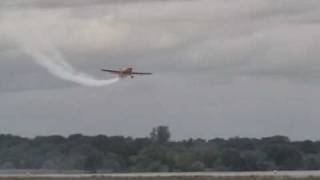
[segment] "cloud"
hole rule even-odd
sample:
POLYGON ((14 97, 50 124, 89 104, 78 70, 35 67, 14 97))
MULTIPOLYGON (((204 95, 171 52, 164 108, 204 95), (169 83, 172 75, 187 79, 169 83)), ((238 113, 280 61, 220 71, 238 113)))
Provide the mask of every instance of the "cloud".
POLYGON ((89 133, 110 133, 114 134, 145 135, 142 129, 147 129, 160 124, 169 124, 178 137, 200 136, 204 137, 244 135, 249 136, 260 136, 278 134, 288 134, 296 138, 307 137, 316 137, 318 124, 315 120, 320 116, 314 108, 319 106, 318 96, 320 71, 318 57, 319 17, 319 2, 314 0, 307 1, 293 0, 244 0, 234 1, 210 0, 188 1, 95 1, 43 1, 2 1, 0 15, 0 98, 1 116, 13 122, 0 122, 3 127, 7 127, 7 132, 24 132, 35 133, 34 129, 39 129, 38 133, 55 132, 69 133, 68 128, 89 133), (42 69, 33 64, 29 55, 22 52, 22 43, 16 39, 25 39, 32 48, 41 49, 49 44, 58 50, 73 67, 103 79, 110 76, 99 71, 100 68, 116 68, 124 66, 132 66, 138 70, 146 70, 154 72, 153 77, 144 77, 122 82, 109 89, 89 89, 77 87, 53 78, 42 69), (32 126, 13 128, 20 119, 27 119, 25 124, 40 125, 36 128, 32 126), (52 129, 40 128, 48 122, 52 124, 58 122, 52 129), (75 126, 74 119, 79 120, 75 126), (32 100, 34 105, 29 105, 32 100))
MULTIPOLYGON (((43 9, 39 8, 31 9, 12 9, 2 12, 0 33, 3 34, 2 47, 12 47, 10 39, 27 39, 31 46, 41 47, 45 44, 51 44, 61 51, 68 58, 71 63, 94 64, 99 65, 103 59, 111 63, 120 66, 143 62, 148 67, 155 65, 163 67, 162 71, 173 71, 173 64, 179 64, 178 68, 181 73, 198 72, 198 71, 207 72, 217 77, 227 76, 235 78, 241 76, 268 77, 284 77, 292 80, 301 79, 311 79, 315 80, 318 75, 316 67, 318 61, 313 58, 319 55, 313 48, 318 44, 311 39, 318 35, 318 25, 314 23, 317 10, 314 5, 315 1, 300 3, 292 3, 286 7, 287 1, 268 2, 261 1, 251 4, 246 1, 233 2, 227 1, 203 1, 159 1, 132 3, 117 3, 93 8, 85 5, 79 9, 77 3, 86 3, 82 1, 72 2, 68 5, 54 1, 43 1, 44 4, 59 4, 70 8, 43 9), (136 59, 140 56, 150 57, 148 61, 136 59), (152 13, 157 9, 164 9, 158 13, 152 13), (130 57, 123 63, 121 59, 126 58, 130 57), (308 23, 307 19, 312 19, 312 23, 308 23)), ((28 3, 40 5, 39 1, 33 1, 28 3)), ((11 5, 16 5, 23 2, 17 1, 11 5)), ((105 3, 105 1, 95 1, 95 3, 105 3)))
MULTIPOLYGON (((85 0, 73 0, 65 1, 45 0, 30 0, 26 1, 22 0, 6 0, 2 1, 2 6, 8 8, 38 8, 67 8, 82 7, 86 7, 102 5, 114 4, 118 4, 123 5, 121 4, 142 3, 146 3, 163 2, 176 1, 174 0, 106 0, 92 0, 89 2, 85 0)), ((192 1, 190 0, 175 0, 180 2, 187 1, 192 1)))

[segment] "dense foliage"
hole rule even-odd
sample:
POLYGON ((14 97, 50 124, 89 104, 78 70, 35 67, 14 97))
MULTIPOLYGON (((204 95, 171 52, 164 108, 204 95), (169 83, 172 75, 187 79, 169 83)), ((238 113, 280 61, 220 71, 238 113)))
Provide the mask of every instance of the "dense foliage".
POLYGON ((52 136, 39 136, 32 139, 9 135, 0 135, 0 169, 43 169, 66 170, 87 170, 93 172, 99 169, 103 169, 113 172, 154 171, 194 171, 217 170, 246 170, 295 170, 299 169, 314 170, 320 168, 320 142, 316 141, 290 141, 286 136, 279 136, 267 137, 259 139, 253 138, 242 138, 238 137, 227 139, 216 138, 211 140, 197 139, 191 139, 179 141, 169 141, 170 137, 169 128, 163 125, 153 129, 149 137, 141 138, 135 138, 119 136, 107 136, 103 135, 93 136, 86 136, 79 134, 75 134, 65 137, 56 135, 52 136))

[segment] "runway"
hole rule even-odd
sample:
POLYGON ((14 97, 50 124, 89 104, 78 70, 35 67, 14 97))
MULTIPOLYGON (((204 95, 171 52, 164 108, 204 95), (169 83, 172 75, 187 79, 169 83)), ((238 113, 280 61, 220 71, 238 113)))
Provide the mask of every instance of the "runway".
POLYGON ((230 177, 261 176, 274 176, 279 177, 283 176, 294 177, 309 177, 311 176, 316 177, 320 177, 320 171, 264 171, 262 172, 181 172, 159 173, 118 173, 96 174, 31 174, 27 173, 21 174, 0 174, 0 178, 11 177, 39 177, 43 178, 47 177, 54 178, 73 178, 94 177, 121 177, 130 178, 130 177, 134 178, 139 177, 230 177))

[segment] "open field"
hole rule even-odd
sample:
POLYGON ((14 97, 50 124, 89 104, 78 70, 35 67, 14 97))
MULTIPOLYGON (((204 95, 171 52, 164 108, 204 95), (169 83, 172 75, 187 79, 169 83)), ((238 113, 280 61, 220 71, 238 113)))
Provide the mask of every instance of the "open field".
POLYGON ((135 173, 113 174, 8 174, 4 174, 0 175, 0 180, 43 180, 47 179, 54 180, 52 179, 67 180, 130 180, 289 180, 293 179, 310 180, 320 180, 320 171, 271 171, 267 172, 215 172, 175 173, 135 173))

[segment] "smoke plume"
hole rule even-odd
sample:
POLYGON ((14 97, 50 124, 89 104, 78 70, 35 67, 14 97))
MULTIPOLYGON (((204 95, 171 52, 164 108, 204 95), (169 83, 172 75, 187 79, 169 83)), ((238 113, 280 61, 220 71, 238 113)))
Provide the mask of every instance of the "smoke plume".
POLYGON ((55 76, 65 80, 74 82, 82 85, 89 86, 104 86, 112 84, 120 80, 118 79, 120 78, 115 78, 104 80, 99 80, 87 74, 80 72, 79 72, 72 67, 67 61, 65 61, 61 54, 58 50, 53 49, 45 51, 33 50, 28 49, 27 51, 32 57, 35 61, 35 62, 43 67, 49 71, 47 72, 49 72, 55 76))
POLYGON ((62 15, 60 14, 54 14, 45 18, 38 14, 42 12, 35 11, 37 12, 29 12, 25 14, 14 13, 14 15, 10 14, 10 13, 3 17, 3 19, 0 23, 0 36, 5 38, 8 42, 14 43, 13 47, 16 47, 18 51, 22 51, 30 55, 35 62, 45 68, 51 74, 61 79, 87 86, 102 86, 109 85, 118 81, 119 81, 119 78, 115 78, 104 80, 97 79, 85 73, 78 71, 67 62, 57 47, 61 44, 63 33, 58 32, 65 32, 57 27, 55 24, 47 23, 49 17, 50 18, 54 19, 54 22, 58 22, 62 15), (47 33, 54 26, 57 32, 53 33, 53 32, 47 33), (16 28, 22 26, 25 28, 22 32, 19 28, 16 28), (35 15, 41 19, 34 20, 35 15), (38 22, 35 26, 35 21, 38 22))

